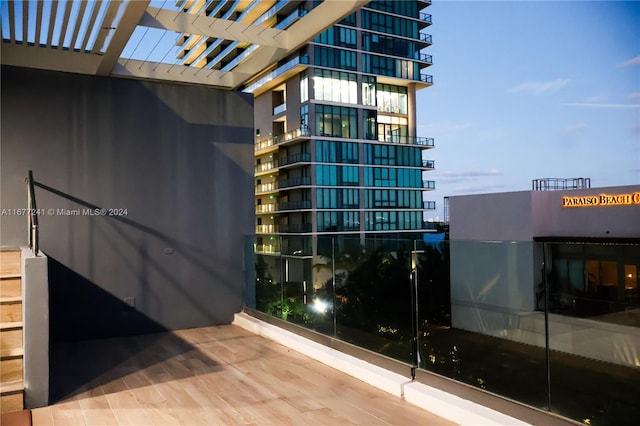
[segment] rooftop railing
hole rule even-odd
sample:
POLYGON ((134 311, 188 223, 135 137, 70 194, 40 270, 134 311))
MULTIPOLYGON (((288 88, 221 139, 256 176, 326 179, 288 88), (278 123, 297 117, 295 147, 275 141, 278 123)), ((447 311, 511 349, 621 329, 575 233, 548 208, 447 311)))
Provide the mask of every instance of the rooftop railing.
MULTIPOLYGON (((576 276, 586 276, 594 257, 615 263, 614 270, 628 264, 629 256, 640 259, 640 244, 596 244, 489 241, 374 239, 341 237, 309 237, 309 253, 313 253, 312 267, 302 267, 310 260, 288 257, 276 258, 250 253, 245 254, 246 268, 254 273, 247 283, 247 306, 288 325, 287 330, 305 329, 301 334, 313 332, 366 349, 404 363, 418 382, 433 383, 432 372, 494 396, 499 396, 586 424, 601 425, 635 424, 638 412, 637 397, 640 393, 639 340, 640 283, 637 268, 615 278, 601 276, 577 281, 562 271, 570 260, 576 276), (287 270, 305 271, 292 276, 281 267, 287 261, 287 270)), ((424 222, 425 229, 440 229, 440 223, 424 222)), ((283 245, 288 237, 279 235, 277 243, 283 245)))

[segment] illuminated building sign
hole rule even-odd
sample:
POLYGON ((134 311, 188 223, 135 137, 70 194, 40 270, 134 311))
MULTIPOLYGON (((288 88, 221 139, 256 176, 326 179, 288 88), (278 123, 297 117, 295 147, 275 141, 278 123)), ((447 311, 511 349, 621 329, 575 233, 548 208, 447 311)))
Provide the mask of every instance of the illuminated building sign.
POLYGON ((634 192, 636 193, 622 194, 604 194, 585 196, 562 196, 562 207, 582 207, 605 206, 640 205, 640 192, 634 192))

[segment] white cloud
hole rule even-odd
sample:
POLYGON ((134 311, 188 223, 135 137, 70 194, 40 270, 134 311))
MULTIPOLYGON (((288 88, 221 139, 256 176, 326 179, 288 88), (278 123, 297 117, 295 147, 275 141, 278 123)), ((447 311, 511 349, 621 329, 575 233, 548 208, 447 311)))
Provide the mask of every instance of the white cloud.
POLYGON ((567 85, 570 81, 570 79, 563 79, 559 78, 553 81, 543 82, 526 82, 513 87, 507 90, 507 93, 525 93, 530 94, 537 95, 548 92, 553 92, 558 90, 567 85))
POLYGON ((584 122, 581 122, 574 124, 561 129, 560 133, 566 135, 570 134, 575 133, 587 127, 585 123, 584 122))
POLYGON ((562 106, 582 107, 599 108, 640 108, 640 104, 612 104, 590 103, 563 103, 562 106))
POLYGON ((640 65, 640 56, 638 56, 618 64, 618 67, 637 66, 640 65))
POLYGON ((500 192, 497 190, 502 190, 508 187, 502 184, 493 184, 491 185, 476 185, 458 186, 453 188, 453 195, 461 195, 473 193, 479 193, 500 192))
POLYGON ((463 123, 441 122, 434 123, 430 123, 425 125, 418 125, 417 128, 418 132, 424 132, 424 134, 433 135, 439 135, 450 134, 450 133, 471 128, 476 126, 476 123, 467 122, 463 123))
POLYGON ((636 100, 640 100, 640 92, 634 92, 636 93, 632 93, 626 96, 627 99, 632 101, 636 100))
POLYGON ((491 169, 487 170, 478 170, 456 171, 444 171, 436 173, 429 176, 433 176, 437 182, 450 183, 457 183, 473 179, 480 177, 485 177, 502 176, 504 173, 496 169, 491 169))
POLYGON ((585 102, 589 103, 593 103, 603 101, 606 99, 606 96, 602 95, 595 95, 585 99, 585 102))

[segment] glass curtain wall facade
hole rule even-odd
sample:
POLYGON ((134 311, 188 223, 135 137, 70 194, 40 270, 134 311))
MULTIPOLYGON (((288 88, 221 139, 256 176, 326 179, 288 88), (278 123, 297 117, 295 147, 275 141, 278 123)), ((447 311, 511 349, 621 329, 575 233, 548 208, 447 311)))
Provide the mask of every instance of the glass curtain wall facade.
MULTIPOLYGON (((418 238, 427 231, 423 217, 425 210, 435 209, 435 202, 427 200, 428 191, 435 188, 435 183, 428 179, 428 172, 434 168, 434 162, 428 159, 428 150, 434 146, 433 140, 416 133, 416 91, 433 84, 425 69, 432 64, 431 56, 423 52, 431 43, 431 37, 425 30, 431 25, 431 16, 423 11, 431 1, 371 1, 362 8, 321 33, 288 57, 258 74, 241 89, 254 94, 256 143, 255 151, 256 195, 256 252, 311 257, 318 252, 311 242, 313 236, 338 235, 360 238, 418 238)), ((185 10, 213 17, 220 17, 285 30, 323 2, 315 0, 303 1, 229 1, 185 2, 185 10)), ((182 48, 179 57, 185 64, 210 69, 233 70, 258 48, 247 43, 216 39, 194 40, 187 34, 178 41, 182 48)))
MULTIPOLYGON (((256 168, 270 167, 256 176, 256 209, 257 252, 309 256, 318 254, 312 242, 311 236, 334 235, 365 238, 418 237, 426 231, 423 219, 425 210, 435 209, 435 202, 427 200, 428 192, 436 186, 427 174, 435 165, 428 158, 428 149, 433 148, 433 140, 416 133, 415 91, 432 85, 432 79, 424 71, 431 63, 431 57, 422 51, 431 44, 431 37, 424 30, 431 24, 431 16, 421 11, 430 4, 422 1, 372 1, 360 10, 319 34, 296 54, 307 62, 297 70, 285 72, 261 86, 249 84, 245 90, 254 92, 256 102, 256 168), (286 111, 275 110, 282 104, 286 104, 286 111)), ((300 2, 300 8, 313 8, 318 2, 300 2)))

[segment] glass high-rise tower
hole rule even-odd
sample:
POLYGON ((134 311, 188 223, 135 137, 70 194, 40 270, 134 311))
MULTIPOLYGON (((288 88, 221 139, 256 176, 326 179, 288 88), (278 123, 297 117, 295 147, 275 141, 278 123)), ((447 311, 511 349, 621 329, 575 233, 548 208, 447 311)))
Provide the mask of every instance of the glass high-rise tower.
MULTIPOLYGON (((431 36, 423 31, 431 24, 431 15, 423 12, 431 1, 386 1, 374 0, 306 43, 293 54, 257 74, 242 89, 255 95, 255 138, 256 252, 306 256, 315 254, 311 236, 338 235, 373 238, 415 237, 425 232, 424 211, 435 209, 435 202, 426 200, 427 191, 435 188, 435 183, 426 177, 435 165, 426 155, 434 145, 433 139, 418 135, 416 131, 416 91, 432 85, 432 77, 423 71, 432 64, 432 57, 422 51, 431 45, 431 36)), ((228 1, 204 1, 198 10, 192 5, 193 12, 285 30, 322 2, 318 1, 228 1)), ((212 69, 232 70, 253 53, 257 45, 220 39, 193 39, 185 34, 180 55, 184 64, 212 69)))

